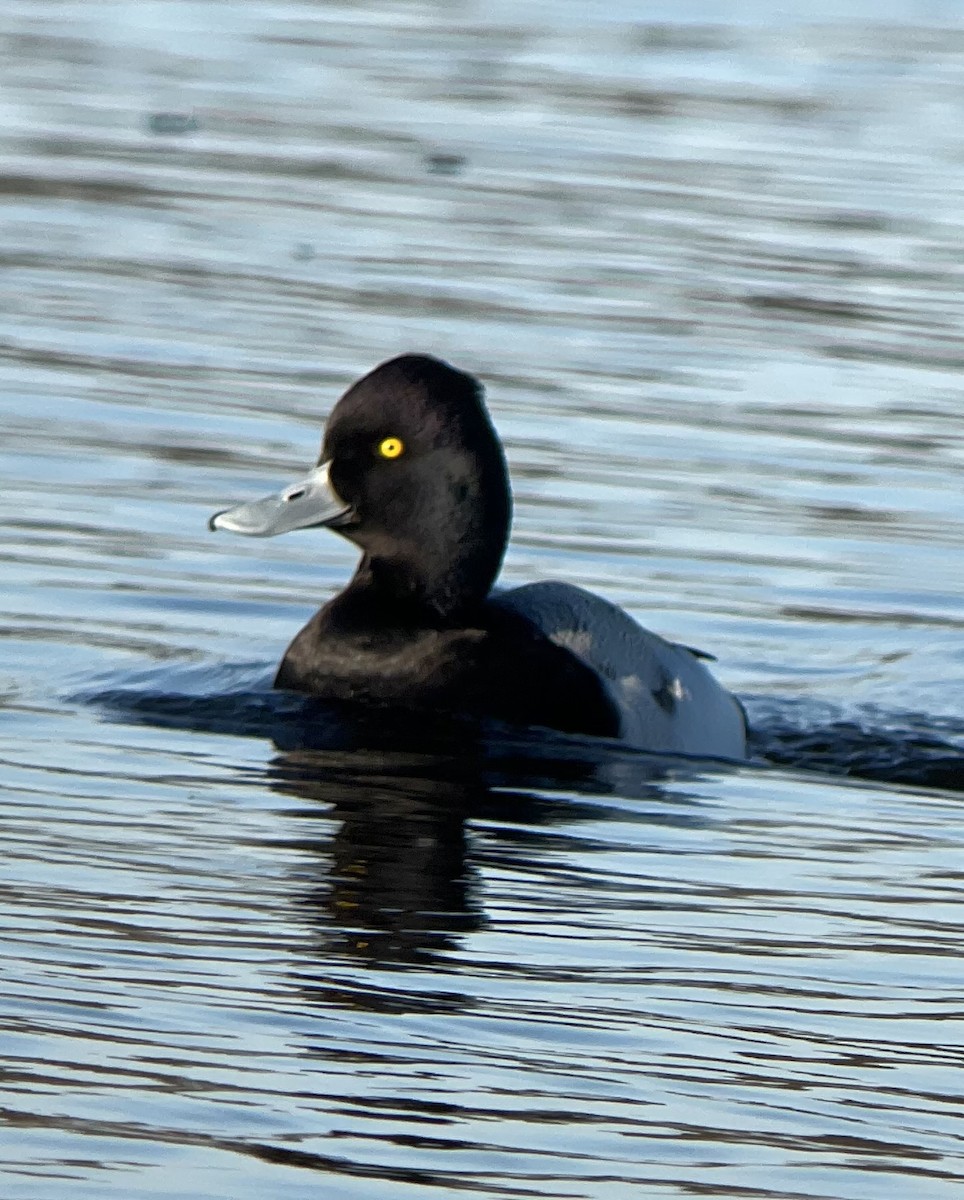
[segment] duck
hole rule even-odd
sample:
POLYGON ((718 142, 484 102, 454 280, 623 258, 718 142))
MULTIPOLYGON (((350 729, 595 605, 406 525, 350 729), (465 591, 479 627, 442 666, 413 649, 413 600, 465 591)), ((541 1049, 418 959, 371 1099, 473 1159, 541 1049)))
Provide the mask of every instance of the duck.
POLYGON ((352 385, 330 410, 316 467, 278 493, 214 513, 209 528, 257 538, 310 528, 327 528, 350 540, 361 552, 357 570, 343 589, 325 603, 293 638, 277 669, 273 686, 330 701, 456 717, 617 740, 644 751, 739 760, 746 757, 747 725, 741 703, 711 675, 705 654, 667 640, 646 629, 611 601, 565 581, 544 580, 511 587, 495 586, 509 538, 512 503, 506 455, 486 407, 479 380, 433 355, 408 353, 383 362, 352 385))

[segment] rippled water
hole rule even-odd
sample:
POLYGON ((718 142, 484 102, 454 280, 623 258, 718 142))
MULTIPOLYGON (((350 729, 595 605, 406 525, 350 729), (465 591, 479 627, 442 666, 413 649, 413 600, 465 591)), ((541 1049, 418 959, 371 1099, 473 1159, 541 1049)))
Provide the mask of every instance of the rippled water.
POLYGON ((764 9, 722 4, 627 6, 396 3, 370 6, 18 2, 6 6, 0 103, 0 478, 0 786, 0 1194, 7 1200, 305 1197, 782 1197, 845 1200, 959 1197, 964 1182, 961 958, 964 522, 961 368, 964 364, 964 27, 954 3, 764 9), (379 360, 411 348, 440 354, 483 377, 514 475, 517 520, 504 578, 564 577, 614 597, 650 627, 718 654, 717 673, 748 702, 758 759, 742 768, 665 761, 578 739, 503 738, 467 749, 438 736, 327 723, 266 685, 287 638, 352 569, 352 549, 326 533, 249 544, 206 533, 211 510, 276 485, 315 459, 322 418, 346 383, 379 360))

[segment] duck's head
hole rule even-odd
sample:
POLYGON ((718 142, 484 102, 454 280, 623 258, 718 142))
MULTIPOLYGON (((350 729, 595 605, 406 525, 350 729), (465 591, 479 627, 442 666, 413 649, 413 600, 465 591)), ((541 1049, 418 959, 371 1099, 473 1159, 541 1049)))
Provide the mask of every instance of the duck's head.
POLYGON ((442 618, 451 618, 485 599, 497 575, 506 544, 511 507, 507 469, 502 448, 483 403, 481 385, 471 376, 427 355, 403 355, 380 365, 353 385, 336 404, 329 417, 317 466, 302 480, 269 497, 216 513, 209 527, 252 536, 268 536, 303 528, 329 525, 363 550, 362 570, 387 594, 424 606, 442 618))

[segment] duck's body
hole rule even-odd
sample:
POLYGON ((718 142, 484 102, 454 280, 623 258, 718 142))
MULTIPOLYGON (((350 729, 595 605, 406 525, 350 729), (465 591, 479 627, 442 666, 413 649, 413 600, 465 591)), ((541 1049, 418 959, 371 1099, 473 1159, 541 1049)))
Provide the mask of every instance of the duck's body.
POLYGON ((746 727, 742 706, 714 679, 698 652, 667 641, 642 627, 618 606, 585 590, 562 582, 537 582, 506 592, 495 601, 524 616, 557 646, 565 648, 591 670, 603 686, 617 717, 617 736, 637 747, 671 752, 737 758, 745 757, 746 727))
POLYGON ((509 607, 487 601, 455 627, 414 612, 409 620, 383 620, 379 605, 357 581, 313 616, 289 646, 276 675, 275 686, 305 692, 325 699, 465 715, 603 736, 619 736, 619 720, 604 684, 590 668, 509 607))
POLYGON ((330 525, 359 545, 364 555, 351 583, 313 616, 292 641, 279 668, 274 685, 332 700, 477 717, 620 739, 649 750, 737 758, 745 756, 745 724, 739 703, 716 682, 696 655, 645 630, 615 605, 564 583, 538 583, 506 591, 492 591, 507 540, 510 509, 508 477, 501 446, 482 403, 480 386, 469 376, 426 356, 407 355, 383 364, 350 388, 330 415, 318 468, 304 481, 276 496, 215 515, 211 526, 261 536, 322 524, 330 525))

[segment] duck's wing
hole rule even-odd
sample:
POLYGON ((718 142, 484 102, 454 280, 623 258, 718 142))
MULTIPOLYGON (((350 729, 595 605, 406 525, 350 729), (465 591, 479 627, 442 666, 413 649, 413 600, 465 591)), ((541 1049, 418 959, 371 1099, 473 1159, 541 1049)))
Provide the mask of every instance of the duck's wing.
POLYGON ((642 627, 616 605, 574 585, 548 581, 492 593, 491 602, 519 614, 539 629, 545 636, 580 659, 602 679, 620 715, 620 734, 628 743, 650 750, 729 758, 745 758, 746 725, 740 703, 718 684, 693 650, 666 641, 642 627))

